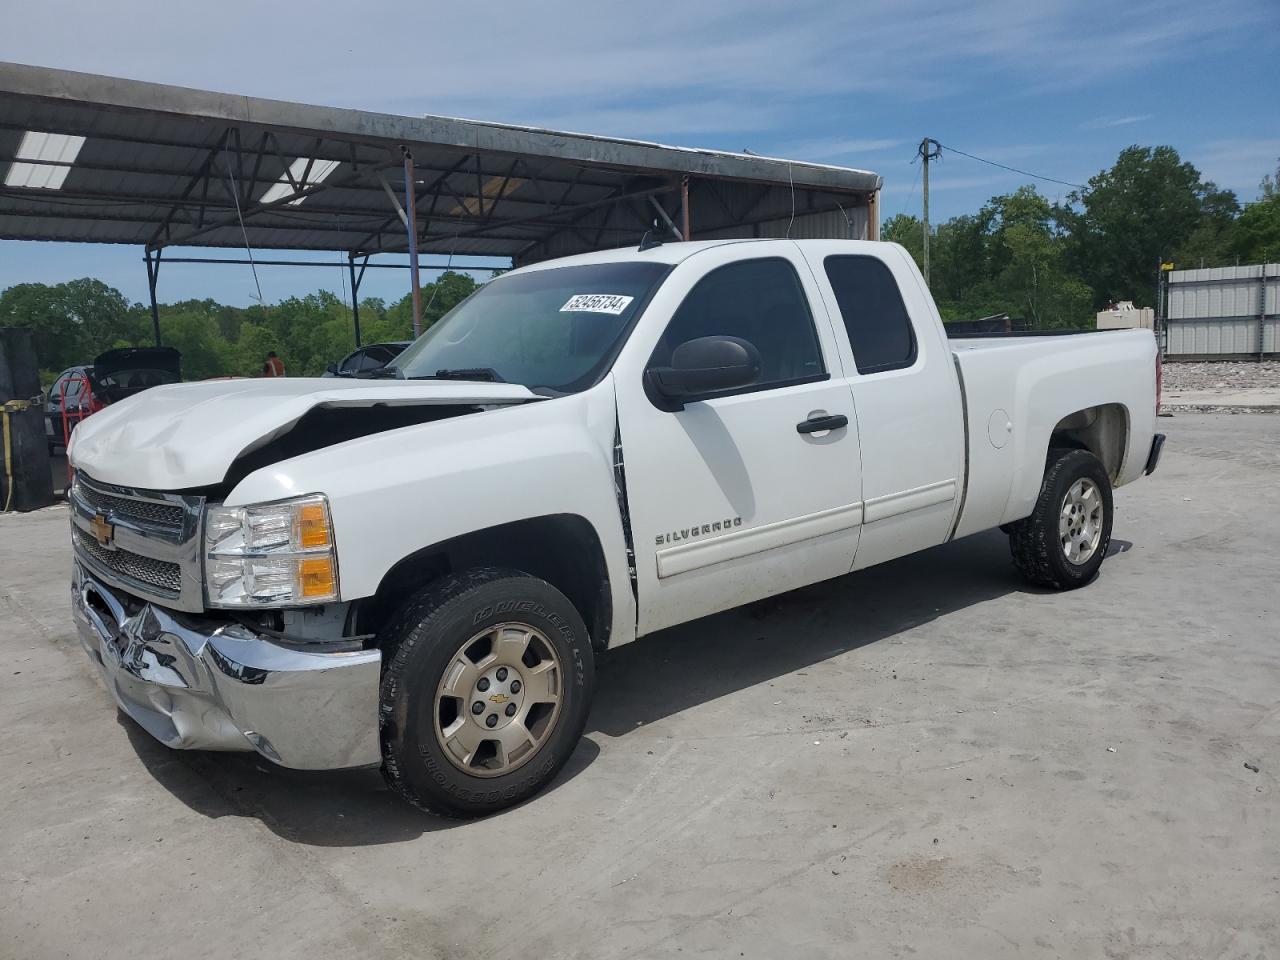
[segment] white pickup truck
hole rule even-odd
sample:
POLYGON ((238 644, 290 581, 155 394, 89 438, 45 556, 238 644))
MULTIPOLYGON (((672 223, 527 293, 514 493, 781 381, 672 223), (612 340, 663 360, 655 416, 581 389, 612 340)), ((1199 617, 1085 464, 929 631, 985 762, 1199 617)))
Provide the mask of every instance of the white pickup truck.
POLYGON ((575 748, 591 706, 594 655, 645 634, 999 526, 1009 534, 1014 565, 1033 583, 1061 590, 1088 584, 1106 556, 1112 527, 1112 489, 1155 469, 1164 437, 1155 434, 1159 356, 1150 331, 951 342, 912 259, 896 244, 849 241, 751 240, 683 243, 598 253, 523 267, 491 281, 431 328, 377 380, 268 379, 159 386, 86 419, 72 442, 73 606, 84 642, 123 711, 174 748, 253 750, 282 766, 317 769, 380 764, 391 787, 412 803, 450 815, 481 815, 526 799, 549 781, 575 748))

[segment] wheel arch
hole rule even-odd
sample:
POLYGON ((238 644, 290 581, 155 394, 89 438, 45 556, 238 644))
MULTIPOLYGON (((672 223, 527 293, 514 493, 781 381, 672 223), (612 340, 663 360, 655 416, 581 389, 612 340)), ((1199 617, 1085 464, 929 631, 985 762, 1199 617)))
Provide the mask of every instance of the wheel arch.
POLYGON ((609 645, 613 616, 611 586, 601 539, 591 523, 579 514, 560 513, 513 521, 464 534, 420 549, 396 562, 384 575, 374 595, 361 601, 357 620, 359 632, 376 634, 408 596, 444 575, 478 567, 498 567, 512 569, 543 579, 565 595, 577 610, 586 625, 594 648, 601 651, 609 645))
POLYGON ((1083 408, 1060 418, 1051 431, 1045 452, 1047 461, 1049 451, 1058 447, 1082 449, 1093 453, 1102 464, 1112 484, 1116 485, 1123 469, 1129 445, 1130 417, 1127 407, 1118 401, 1083 408))

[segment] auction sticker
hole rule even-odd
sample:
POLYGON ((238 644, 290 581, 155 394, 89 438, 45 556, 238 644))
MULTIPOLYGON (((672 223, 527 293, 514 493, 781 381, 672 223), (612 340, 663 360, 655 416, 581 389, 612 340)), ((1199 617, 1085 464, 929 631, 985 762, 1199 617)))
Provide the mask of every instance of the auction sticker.
POLYGON ((580 294, 573 296, 560 308, 560 312, 589 312, 619 315, 624 312, 634 298, 630 296, 599 294, 580 294))

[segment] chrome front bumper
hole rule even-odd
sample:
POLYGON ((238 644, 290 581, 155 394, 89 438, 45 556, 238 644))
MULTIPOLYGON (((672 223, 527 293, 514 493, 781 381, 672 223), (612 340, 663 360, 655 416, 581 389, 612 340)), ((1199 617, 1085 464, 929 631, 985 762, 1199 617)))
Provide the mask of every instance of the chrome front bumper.
POLYGON ((333 769, 377 764, 381 760, 378 736, 378 706, 381 654, 376 650, 336 653, 311 653, 275 644, 241 625, 203 619, 126 597, 95 578, 77 562, 73 569, 72 598, 74 615, 83 645, 97 663, 120 708, 163 744, 176 749, 255 751, 281 766, 302 769, 333 769))

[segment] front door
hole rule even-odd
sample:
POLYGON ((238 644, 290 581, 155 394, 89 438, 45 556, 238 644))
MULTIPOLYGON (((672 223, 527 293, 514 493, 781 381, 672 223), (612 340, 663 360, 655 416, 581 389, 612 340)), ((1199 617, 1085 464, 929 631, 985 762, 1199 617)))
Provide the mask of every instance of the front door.
POLYGON ((769 254, 745 261, 737 244, 697 252, 675 269, 649 307, 648 316, 614 371, 620 414, 620 430, 639 591, 639 633, 646 633, 849 571, 857 546, 862 500, 857 424, 851 393, 844 379, 830 319, 808 269, 793 243, 761 245, 769 254), (643 374, 646 366, 665 366, 679 344, 714 334, 748 339, 760 352, 762 373, 756 384, 685 404, 683 411, 665 412, 646 393, 643 374), (848 424, 824 431, 798 430, 806 421, 825 416, 845 416, 848 424), (651 322, 654 316, 671 318, 666 324, 651 322))

